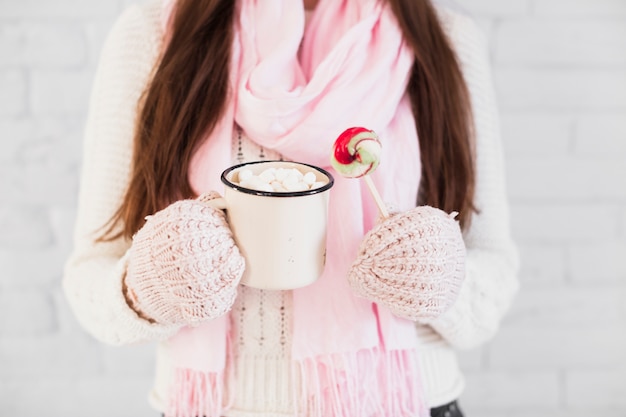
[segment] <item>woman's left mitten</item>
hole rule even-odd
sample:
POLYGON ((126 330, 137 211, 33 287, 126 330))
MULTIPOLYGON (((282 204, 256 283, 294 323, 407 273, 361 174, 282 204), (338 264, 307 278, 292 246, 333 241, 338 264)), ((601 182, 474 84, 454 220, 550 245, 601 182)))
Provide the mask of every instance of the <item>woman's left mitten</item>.
POLYGON ((384 305, 397 316, 424 323, 428 323, 441 315, 454 303, 459 292, 465 275, 465 264, 466 250, 459 224, 454 218, 456 213, 448 214, 441 210, 428 206, 420 206, 406 212, 395 214, 379 223, 367 233, 360 246, 358 255, 349 272, 348 278, 351 286, 358 295, 384 305))

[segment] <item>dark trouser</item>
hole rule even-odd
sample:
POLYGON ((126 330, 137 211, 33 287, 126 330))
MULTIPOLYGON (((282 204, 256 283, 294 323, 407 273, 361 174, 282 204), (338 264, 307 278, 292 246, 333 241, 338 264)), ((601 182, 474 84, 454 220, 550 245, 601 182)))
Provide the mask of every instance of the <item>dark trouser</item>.
POLYGON ((456 401, 451 402, 451 403, 438 407, 431 409, 431 414, 430 412, 431 417, 464 417, 456 401))

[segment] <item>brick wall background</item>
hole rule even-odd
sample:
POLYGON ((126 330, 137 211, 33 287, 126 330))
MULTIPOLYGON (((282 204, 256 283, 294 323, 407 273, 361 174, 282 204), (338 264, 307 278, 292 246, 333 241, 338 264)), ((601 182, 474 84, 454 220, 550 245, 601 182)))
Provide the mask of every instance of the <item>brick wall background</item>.
MULTIPOLYGON (((626 0, 462 0, 458 3, 476 18, 488 36, 502 118, 514 234, 520 246, 523 263, 521 293, 495 340, 482 348, 461 354, 469 385, 461 401, 470 417, 539 417, 626 416, 626 0)), ((152 376, 153 345, 107 348, 88 338, 76 323, 60 291, 62 265, 70 249, 87 100, 101 45, 115 17, 134 0, 0 0, 0 417, 156 416, 145 403, 152 376)))

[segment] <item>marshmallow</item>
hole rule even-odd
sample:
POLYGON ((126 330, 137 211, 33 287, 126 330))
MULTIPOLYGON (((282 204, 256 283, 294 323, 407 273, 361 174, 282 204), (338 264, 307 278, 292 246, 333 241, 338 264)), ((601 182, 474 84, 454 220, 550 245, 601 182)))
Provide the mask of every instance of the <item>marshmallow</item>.
POLYGON ((269 168, 256 175, 249 169, 241 169, 238 173, 238 182, 234 182, 242 187, 260 191, 271 192, 296 192, 305 191, 322 187, 327 182, 318 181, 314 172, 310 171, 303 173, 295 168, 269 168))

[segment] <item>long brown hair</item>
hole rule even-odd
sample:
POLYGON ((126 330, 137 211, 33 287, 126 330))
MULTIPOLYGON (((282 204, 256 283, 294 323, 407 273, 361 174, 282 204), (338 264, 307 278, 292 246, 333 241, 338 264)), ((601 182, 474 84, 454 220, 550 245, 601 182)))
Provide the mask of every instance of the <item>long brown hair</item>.
MULTIPOLYGON (((145 216, 152 214, 178 199, 194 197, 187 175, 191 157, 199 144, 216 125, 223 113, 230 93, 228 80, 236 0, 178 0, 173 17, 171 36, 149 85, 141 100, 134 145, 134 153, 130 184, 120 207, 110 222, 106 238, 111 239, 121 236, 131 237, 143 224, 145 216), (118 233, 114 233, 114 226, 121 226, 118 233)), ((449 211, 458 211, 461 225, 467 226, 473 209, 474 173, 472 150, 472 127, 469 97, 458 62, 429 0, 388 0, 407 41, 415 51, 415 60, 408 88, 414 112, 422 157, 422 178, 419 192, 420 202, 449 211)))
POLYGON ((456 56, 444 32, 432 3, 428 0, 388 0, 397 18, 406 40, 416 53, 408 88, 419 138, 422 166, 422 175, 419 196, 420 203, 439 208, 447 212, 458 211, 462 228, 468 227, 472 213, 476 210, 474 203, 475 175, 474 146, 474 128, 469 94, 456 56))

